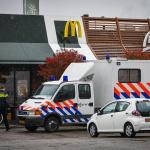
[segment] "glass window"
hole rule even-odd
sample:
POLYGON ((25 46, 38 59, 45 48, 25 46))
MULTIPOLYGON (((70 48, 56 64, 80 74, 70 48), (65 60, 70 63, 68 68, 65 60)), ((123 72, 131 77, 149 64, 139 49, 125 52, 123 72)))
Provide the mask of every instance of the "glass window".
POLYGON ((136 104, 137 109, 141 114, 142 116, 147 117, 145 116, 150 116, 150 101, 146 100, 142 101, 138 101, 136 104))
POLYGON ((50 85, 41 85, 35 93, 34 95, 42 95, 53 96, 59 85, 52 84, 50 85))
POLYGON ((79 98, 82 99, 90 99, 91 98, 91 94, 90 85, 88 84, 81 84, 78 86, 79 94, 79 98))
POLYGON ((132 82, 136 83, 140 81, 140 70, 138 69, 133 69, 135 70, 130 70, 130 82, 132 82))
POLYGON ((19 105, 25 101, 28 97, 30 93, 30 72, 28 71, 16 71, 15 76, 16 80, 15 78, 16 82, 16 93, 17 105, 19 105))
POLYGON ((140 69, 119 69, 118 74, 118 81, 122 83, 133 82, 131 83, 136 83, 141 81, 141 73, 140 69))
POLYGON ((60 47, 69 48, 80 48, 79 44, 78 43, 77 33, 76 32, 74 37, 71 36, 71 28, 70 25, 68 31, 69 31, 68 35, 70 35, 66 38, 64 38, 64 31, 66 23, 66 21, 54 21, 56 32, 57 39, 58 43, 60 46, 60 47))
POLYGON ((125 102, 118 102, 117 106, 117 110, 116 108, 117 112, 121 112, 126 110, 130 104, 131 103, 125 102))
POLYGON ((106 114, 110 113, 115 112, 117 102, 113 102, 115 103, 112 103, 108 105, 102 110, 102 114, 106 114))
POLYGON ((75 86, 72 84, 68 85, 64 85, 60 90, 56 96, 55 99, 55 101, 62 101, 70 99, 74 99, 75 97, 75 86))
POLYGON ((29 15, 39 15, 39 0, 27 0, 23 1, 24 3, 24 14, 29 15))

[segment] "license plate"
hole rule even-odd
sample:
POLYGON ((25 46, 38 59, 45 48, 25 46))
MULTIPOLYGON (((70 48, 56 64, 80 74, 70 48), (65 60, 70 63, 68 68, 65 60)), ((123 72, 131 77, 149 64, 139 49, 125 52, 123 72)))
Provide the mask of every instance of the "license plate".
POLYGON ((19 115, 28 115, 28 112, 24 111, 19 111, 19 115))
POLYGON ((150 122, 150 118, 145 118, 145 122, 150 122))

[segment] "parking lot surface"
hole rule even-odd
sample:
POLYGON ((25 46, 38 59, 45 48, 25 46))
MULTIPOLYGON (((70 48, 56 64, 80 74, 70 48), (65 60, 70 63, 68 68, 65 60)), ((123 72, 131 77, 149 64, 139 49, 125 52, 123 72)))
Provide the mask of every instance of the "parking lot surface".
POLYGON ((0 150, 149 150, 150 148, 150 133, 139 134, 134 138, 124 138, 120 137, 120 134, 101 134, 96 138, 91 138, 88 134, 85 127, 62 127, 58 132, 54 133, 46 133, 43 129, 43 128, 38 129, 35 133, 31 133, 27 131, 23 128, 12 128, 10 131, 6 132, 5 129, 1 128, 0 131, 0 150))

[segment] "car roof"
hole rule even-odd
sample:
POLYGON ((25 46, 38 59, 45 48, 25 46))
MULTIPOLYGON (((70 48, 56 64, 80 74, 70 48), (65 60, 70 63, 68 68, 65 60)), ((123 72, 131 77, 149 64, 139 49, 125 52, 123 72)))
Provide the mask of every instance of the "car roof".
POLYGON ((115 101, 126 101, 130 102, 135 101, 141 101, 146 100, 150 101, 150 99, 144 98, 129 98, 125 99, 120 99, 115 101))

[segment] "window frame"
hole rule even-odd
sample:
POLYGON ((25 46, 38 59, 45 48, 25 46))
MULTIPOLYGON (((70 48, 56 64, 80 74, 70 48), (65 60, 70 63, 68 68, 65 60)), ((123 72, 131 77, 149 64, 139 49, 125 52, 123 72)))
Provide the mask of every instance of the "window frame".
POLYGON ((79 99, 91 99, 91 88, 90 84, 86 84, 83 83, 79 84, 78 85, 78 95, 79 99), (88 85, 89 87, 90 93, 90 97, 88 98, 81 98, 80 95, 79 86, 82 85, 88 85))
POLYGON ((132 68, 134 69, 130 68, 120 68, 118 71, 118 82, 123 83, 136 83, 141 82, 141 69, 137 68, 132 68), (125 70, 129 71, 129 77, 128 81, 121 81, 119 76, 119 72, 125 70), (137 70, 138 72, 138 81, 136 82, 131 81, 133 82, 131 82, 130 76, 130 72, 134 70, 137 70))
POLYGON ((126 111, 127 109, 130 105, 130 103, 126 101, 118 101, 117 104, 116 108, 116 112, 122 112, 126 111), (118 108, 120 104, 118 103, 124 103, 128 104, 128 105, 125 110, 119 111, 118 110, 118 108))
POLYGON ((115 113, 116 112, 117 102, 113 102, 108 104, 106 106, 100 110, 100 113, 101 115, 106 115, 111 113, 115 113), (116 105, 114 111, 114 112, 105 113, 105 114, 103 112, 104 109, 110 105, 114 103, 116 103, 116 105))

